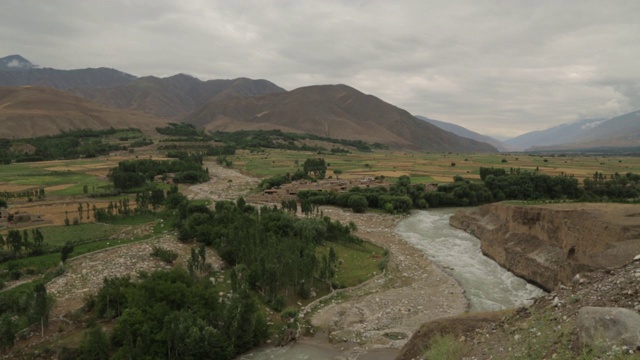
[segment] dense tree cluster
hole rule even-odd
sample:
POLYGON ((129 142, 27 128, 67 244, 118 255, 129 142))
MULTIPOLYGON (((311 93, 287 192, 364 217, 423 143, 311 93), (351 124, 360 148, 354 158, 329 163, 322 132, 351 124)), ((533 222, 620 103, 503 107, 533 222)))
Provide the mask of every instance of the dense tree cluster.
POLYGON ((308 297, 314 282, 325 283, 332 279, 322 277, 334 273, 322 268, 322 259, 317 256, 315 247, 332 242, 351 243, 361 244, 361 240, 352 235, 354 225, 343 225, 326 217, 311 217, 300 219, 290 214, 290 207, 285 210, 266 207, 258 209, 246 204, 240 198, 237 204, 225 201, 217 202, 214 211, 209 210, 206 206, 190 205, 186 202, 181 202, 176 205, 180 220, 178 224, 179 238, 184 241, 195 240, 214 247, 225 262, 231 266, 241 268, 241 277, 248 287, 264 295, 266 301, 276 307, 283 302, 281 296, 294 292, 303 297, 308 297))
POLYGON ((309 201, 311 203, 317 205, 332 205, 351 208, 356 212, 362 212, 369 208, 373 208, 382 209, 390 213, 401 212, 407 212, 416 206, 420 206, 421 200, 425 192, 425 186, 422 184, 411 184, 409 176, 401 176, 397 183, 388 188, 382 186, 362 188, 357 186, 350 189, 349 191, 340 193, 334 191, 328 192, 316 190, 304 190, 298 192, 298 197, 301 202, 309 201))
MULTIPOLYGON (((102 137, 112 135, 124 130, 117 130, 112 128, 104 130, 93 130, 87 129, 70 131, 55 135, 15 140, 4 139, 0 139, 0 163, 8 164, 12 161, 19 162, 26 162, 64 159, 89 158, 107 154, 112 151, 127 149, 124 146, 103 141, 102 137), (27 144, 33 146, 35 150, 33 154, 25 153, 18 150, 12 151, 12 148, 16 149, 21 144, 27 144)), ((124 131, 141 133, 139 129, 129 128, 124 131)))
POLYGON ((590 196, 611 199, 636 199, 640 197, 640 174, 628 173, 623 175, 616 173, 608 176, 605 174, 599 172, 595 172, 592 178, 586 178, 584 181, 584 189, 590 196))
POLYGON ((183 123, 170 123, 165 127, 159 127, 155 130, 160 134, 169 136, 190 137, 200 137, 205 136, 204 131, 196 129, 194 125, 183 123))
POLYGON ((128 190, 143 187, 154 180, 155 176, 161 175, 165 175, 170 173, 174 174, 173 179, 174 183, 198 183, 208 181, 209 177, 208 171, 202 167, 202 157, 199 155, 190 155, 182 159, 164 161, 157 161, 148 159, 134 160, 126 160, 118 163, 118 167, 111 170, 109 174, 109 178, 117 189, 128 190))
POLYGON ((217 288, 208 280, 192 276, 180 267, 169 271, 157 271, 149 274, 142 273, 138 282, 133 282, 128 276, 106 279, 97 296, 88 303, 102 318, 117 318, 115 326, 109 338, 98 329, 85 338, 77 358, 104 358, 102 354, 113 353, 111 359, 156 359, 160 358, 191 359, 229 359, 265 341, 268 335, 268 325, 255 300, 245 287, 238 286, 231 297, 219 298, 217 288))
POLYGON ((37 283, 23 286, 0 293, 0 349, 9 348, 13 346, 18 331, 27 327, 33 324, 39 323, 43 328, 48 326, 48 316, 52 303, 52 299, 47 293, 45 285, 38 281, 37 283))
MULTIPOLYGON (((391 212, 405 212, 415 208, 467 206, 473 206, 505 200, 580 199, 585 196, 585 191, 580 187, 577 179, 566 176, 551 176, 533 172, 520 172, 517 168, 507 173, 506 169, 481 168, 481 176, 485 181, 477 182, 466 180, 459 176, 454 177, 454 182, 439 185, 435 191, 427 191, 423 184, 411 184, 410 178, 406 176, 399 177, 398 182, 388 189, 382 186, 365 188, 355 187, 343 193, 308 190, 297 192, 301 202, 307 201, 319 205, 333 205, 352 208, 356 212, 364 211, 368 208, 376 208, 391 212), (362 201, 362 197, 366 198, 366 203, 362 201)), ((585 189, 599 197, 606 193, 617 198, 625 198, 638 197, 637 176, 630 174, 623 176, 615 176, 607 181, 585 180, 585 189)))
MULTIPOLYGON (((370 151, 373 149, 386 149, 384 145, 377 143, 372 144, 359 140, 336 139, 309 134, 285 133, 279 130, 242 130, 244 131, 226 132, 217 131, 212 136, 216 141, 220 141, 226 144, 232 144, 241 149, 259 149, 268 148, 320 152, 329 150, 321 146, 313 146, 305 144, 303 140, 316 140, 338 145, 346 146, 355 148, 360 151, 370 151)), ((339 150, 339 148, 333 147, 330 151, 335 153, 348 152, 346 149, 339 150)))

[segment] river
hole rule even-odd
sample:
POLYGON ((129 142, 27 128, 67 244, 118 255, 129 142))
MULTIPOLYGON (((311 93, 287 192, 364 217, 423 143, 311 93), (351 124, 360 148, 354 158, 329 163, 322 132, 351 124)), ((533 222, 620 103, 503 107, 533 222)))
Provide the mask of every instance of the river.
POLYGON ((537 287, 514 275, 481 253, 479 240, 473 236, 461 230, 449 226, 449 219, 456 209, 438 209, 418 212, 397 224, 396 231, 404 239, 427 255, 429 259, 446 270, 461 284, 470 303, 470 311, 487 311, 518 307, 535 297, 542 295, 543 291, 537 287))
MULTIPOLYGON (((438 209, 434 210, 416 212, 399 223, 395 230, 403 239, 428 256, 430 260, 443 268, 461 284, 470 303, 470 311, 487 311, 518 307, 533 298, 544 294, 542 290, 515 276, 481 253, 479 240, 471 235, 449 225, 449 218, 456 209, 438 209)), ((339 354, 339 351, 329 346, 311 341, 304 341, 282 348, 271 348, 258 350, 240 358, 260 360, 274 359, 293 360, 319 360, 330 359, 339 354)), ((357 359, 386 359, 391 357, 372 353, 357 359)))

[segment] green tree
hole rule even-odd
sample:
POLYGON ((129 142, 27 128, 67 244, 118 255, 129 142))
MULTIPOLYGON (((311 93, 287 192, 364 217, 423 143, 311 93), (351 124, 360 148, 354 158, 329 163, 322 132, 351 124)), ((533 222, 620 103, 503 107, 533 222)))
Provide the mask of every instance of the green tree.
POLYGON ((363 196, 359 195, 351 195, 348 200, 348 204, 351 209, 356 213, 362 213, 366 212, 368 205, 367 199, 363 196))
POLYGON ((80 347, 80 353, 79 360, 105 360, 109 359, 109 342, 106 334, 101 327, 96 325, 87 332, 80 347))
POLYGON ((34 245, 33 248, 38 250, 42 248, 44 241, 44 237, 42 233, 39 229, 40 228, 36 228, 32 229, 32 236, 34 245))
POLYGON ((327 166, 323 158, 308 158, 303 165, 303 170, 306 175, 312 173, 317 178, 322 179, 325 177, 327 166))
POLYGON ((44 328, 48 326, 48 321, 50 306, 50 304, 45 285, 42 283, 37 283, 34 289, 35 299, 31 309, 31 312, 29 318, 30 323, 40 322, 41 326, 41 333, 44 337, 44 328))
POLYGON ((73 252, 74 248, 74 246, 68 242, 67 241, 63 247, 62 247, 60 251, 61 255, 61 260, 63 264, 67 262, 66 261, 71 253, 73 252))
POLYGON ((334 169, 333 172, 336 177, 337 180, 339 180, 339 175, 343 174, 343 170, 339 169, 334 169))
POLYGON ((0 317, 0 349, 12 347, 14 345, 16 333, 16 324, 12 317, 9 313, 3 313, 0 317))
POLYGON ((9 230, 8 234, 7 235, 7 240, 6 240, 8 244, 12 249, 13 253, 15 254, 19 253, 23 245, 22 238, 22 236, 18 230, 9 230))

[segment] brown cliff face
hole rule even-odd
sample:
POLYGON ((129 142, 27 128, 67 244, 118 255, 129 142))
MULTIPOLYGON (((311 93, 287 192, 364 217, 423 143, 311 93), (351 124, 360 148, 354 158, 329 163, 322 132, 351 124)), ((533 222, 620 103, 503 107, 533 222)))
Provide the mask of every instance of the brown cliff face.
POLYGON ((617 204, 561 204, 534 206, 513 205, 500 203, 487 205, 471 210, 458 210, 450 220, 451 225, 469 232, 480 239, 482 252, 515 274, 541 286, 546 290, 551 291, 560 283, 568 283, 577 273, 598 269, 619 267, 631 261, 635 255, 640 254, 640 206, 617 204))

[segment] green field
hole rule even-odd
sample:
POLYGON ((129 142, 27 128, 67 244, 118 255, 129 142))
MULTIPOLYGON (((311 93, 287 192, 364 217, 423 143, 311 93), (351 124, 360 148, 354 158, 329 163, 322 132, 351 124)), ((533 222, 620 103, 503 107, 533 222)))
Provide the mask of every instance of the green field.
POLYGON ((307 158, 323 157, 328 164, 327 176, 335 177, 332 170, 339 169, 344 172, 339 178, 360 178, 364 176, 374 176, 383 175, 390 180, 403 175, 409 175, 414 183, 450 182, 455 175, 473 179, 479 178, 479 167, 487 167, 518 168, 532 171, 536 169, 548 175, 572 175, 579 179, 592 176, 595 171, 607 174, 634 172, 640 174, 640 157, 626 156, 602 156, 572 155, 562 156, 515 153, 481 154, 457 153, 430 153, 378 150, 371 152, 354 152, 350 154, 318 154, 311 152, 300 152, 285 150, 270 149, 263 153, 238 152, 233 158, 234 167, 261 178, 288 173, 292 173, 301 168, 307 158))
POLYGON ((320 257, 323 254, 328 255, 330 247, 333 247, 338 259, 342 261, 337 270, 336 276, 333 280, 342 286, 351 287, 359 284, 381 273, 380 264, 385 257, 385 253, 384 249, 369 242, 365 242, 361 245, 355 245, 353 244, 345 245, 337 243, 329 243, 324 246, 317 248, 317 253, 320 257))
POLYGON ((110 184, 108 181, 100 179, 94 174, 89 173, 101 169, 105 169, 115 165, 115 163, 98 159, 80 159, 76 160, 54 161, 27 163, 17 163, 0 166, 0 191, 18 192, 10 187, 13 186, 20 186, 25 188, 36 189, 62 185, 71 185, 63 189, 57 189, 50 192, 46 195, 57 195, 61 196, 78 195, 82 195, 85 184, 90 192, 97 191, 101 188, 110 184))
POLYGON ((52 226, 40 228, 45 240, 45 244, 56 246, 64 245, 67 241, 73 243, 105 239, 122 231, 127 226, 121 225, 117 225, 93 223, 82 223, 82 224, 71 226, 52 226))

